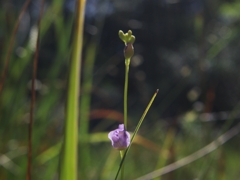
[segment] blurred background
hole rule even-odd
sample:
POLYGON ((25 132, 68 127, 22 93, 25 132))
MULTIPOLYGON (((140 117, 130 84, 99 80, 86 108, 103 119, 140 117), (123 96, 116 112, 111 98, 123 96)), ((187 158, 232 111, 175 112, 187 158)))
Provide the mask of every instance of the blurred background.
MULTIPOLYGON (((202 148, 228 130, 239 122, 240 98, 240 1, 236 0, 115 0, 87 0, 85 16, 83 60, 82 67, 80 118, 89 119, 89 131, 91 135, 98 134, 98 138, 91 138, 90 147, 90 157, 89 179, 113 179, 118 165, 118 154, 113 150, 106 136, 101 136, 114 129, 123 121, 123 89, 125 69, 123 51, 124 45, 118 37, 118 30, 126 32, 130 29, 137 38, 134 44, 135 54, 131 61, 129 80, 129 131, 133 131, 144 110, 156 89, 159 89, 159 93, 148 114, 139 132, 139 141, 132 148, 128 158, 126 172, 128 179, 133 179, 178 160, 202 148)), ((75 0, 46 0, 41 27, 41 39, 36 86, 37 93, 34 119, 33 136, 33 179, 58 179, 59 147, 63 137, 64 113, 68 79, 69 63, 72 47, 72 32, 74 21, 75 0)), ((0 179, 25 179, 27 161, 26 157, 29 115, 31 96, 31 85, 33 57, 37 35, 37 22, 40 10, 40 0, 32 0, 20 23, 16 37, 8 68, 7 76, 0 97, 0 179)), ((188 165, 162 176, 163 180, 188 179, 238 179, 240 175, 239 167, 240 155, 239 135, 238 135, 212 153, 188 165)), ((21 9, 25 1, 1 0, 0 5, 0 71, 2 75, 12 32, 21 9)))

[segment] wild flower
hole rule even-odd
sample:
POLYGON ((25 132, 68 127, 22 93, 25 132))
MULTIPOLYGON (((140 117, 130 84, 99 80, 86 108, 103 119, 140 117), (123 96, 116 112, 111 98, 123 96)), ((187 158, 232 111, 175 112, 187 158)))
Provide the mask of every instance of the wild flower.
POLYGON ((111 140, 113 148, 120 150, 124 150, 125 149, 129 146, 130 142, 130 136, 129 132, 126 131, 124 125, 125 124, 120 124, 118 128, 119 129, 116 129, 112 131, 108 134, 108 138, 111 140))

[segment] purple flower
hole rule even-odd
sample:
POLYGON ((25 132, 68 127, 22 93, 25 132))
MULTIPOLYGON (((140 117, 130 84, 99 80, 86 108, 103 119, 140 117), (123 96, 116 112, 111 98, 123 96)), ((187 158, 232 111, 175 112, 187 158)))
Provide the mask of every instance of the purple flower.
POLYGON ((119 129, 116 129, 112 131, 108 134, 108 138, 111 140, 112 144, 112 145, 115 149, 122 150, 126 149, 129 146, 130 142, 130 134, 125 130, 124 125, 125 124, 120 124, 118 128, 119 129))

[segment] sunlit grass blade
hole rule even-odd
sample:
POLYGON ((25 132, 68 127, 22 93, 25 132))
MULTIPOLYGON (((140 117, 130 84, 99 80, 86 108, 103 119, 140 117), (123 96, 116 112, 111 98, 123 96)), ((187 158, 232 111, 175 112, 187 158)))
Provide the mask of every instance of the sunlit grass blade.
POLYGON ((146 108, 137 125, 132 136, 131 141, 129 146, 126 150, 122 158, 120 163, 119 168, 115 177, 115 180, 117 180, 119 173, 122 167, 124 161, 128 152, 135 137, 145 117, 153 102, 155 98, 158 93, 159 90, 157 89, 149 103, 146 108))
POLYGON ((63 155, 62 160, 60 166, 61 166, 60 177, 61 180, 77 180, 77 171, 78 167, 77 163, 78 155, 77 157, 78 143, 78 124, 79 98, 80 88, 81 62, 82 52, 83 36, 84 16, 85 4, 85 0, 78 0, 76 6, 76 21, 74 32, 73 51, 72 55, 72 59, 70 67, 69 78, 66 113, 65 130, 65 134, 63 146, 63 155))

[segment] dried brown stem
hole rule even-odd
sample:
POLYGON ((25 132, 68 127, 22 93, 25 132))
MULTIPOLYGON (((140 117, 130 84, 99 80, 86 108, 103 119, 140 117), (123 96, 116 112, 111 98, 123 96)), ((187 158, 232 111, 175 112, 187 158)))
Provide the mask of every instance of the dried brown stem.
POLYGON ((34 54, 33 67, 32 81, 31 88, 32 97, 31 98, 30 114, 30 118, 28 132, 28 158, 27 173, 26 178, 27 180, 31 180, 32 164, 32 136, 33 126, 33 122, 34 116, 33 118, 34 113, 34 109, 36 96, 35 87, 35 83, 37 72, 38 57, 39 53, 40 37, 40 27, 43 11, 44 4, 44 0, 42 0, 41 3, 40 15, 38 21, 38 32, 37 36, 36 49, 34 54))
POLYGON ((10 43, 8 48, 4 66, 3 71, 0 82, 0 98, 1 96, 1 95, 4 84, 7 74, 8 68, 9 63, 12 52, 13 47, 14 43, 14 42, 16 35, 21 19, 22 19, 25 12, 31 1, 32 0, 26 0, 21 10, 18 18, 13 31, 11 35, 10 43))

